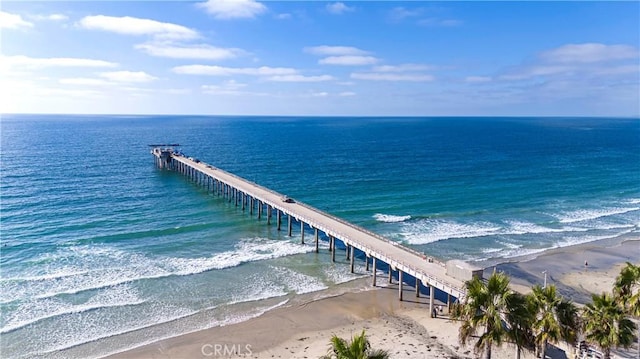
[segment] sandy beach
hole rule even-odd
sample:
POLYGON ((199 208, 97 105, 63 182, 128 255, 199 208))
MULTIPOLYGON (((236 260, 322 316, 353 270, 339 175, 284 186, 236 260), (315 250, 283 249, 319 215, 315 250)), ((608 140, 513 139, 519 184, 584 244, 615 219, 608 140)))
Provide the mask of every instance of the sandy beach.
MULTIPOLYGON (((474 354, 472 345, 460 346, 458 342, 458 324, 448 319, 445 305, 437 318, 431 318, 428 312, 428 298, 416 298, 413 289, 405 287, 404 301, 398 301, 397 284, 362 291, 346 293, 317 300, 291 304, 268 312, 259 317, 237 324, 209 329, 160 341, 111 356, 111 358, 317 358, 328 353, 330 337, 335 334, 343 338, 349 338, 365 330, 373 348, 388 350, 392 358, 473 358, 474 354)), ((591 292, 608 291, 621 266, 627 261, 638 262, 640 250, 640 241, 636 238, 630 238, 621 244, 593 243, 552 250, 530 260, 506 263, 495 266, 496 270, 504 271, 511 276, 513 285, 517 290, 526 291, 534 284, 543 284, 545 270, 548 283, 557 285, 561 293, 578 303, 583 303, 588 300, 591 292)), ((514 358, 516 348, 508 344, 500 348, 494 348, 493 358, 514 358)), ((533 354, 523 353, 522 358, 533 358, 533 354)), ((567 349, 567 356, 571 358, 571 352, 567 349)), ((492 266, 485 271, 493 271, 492 266)))

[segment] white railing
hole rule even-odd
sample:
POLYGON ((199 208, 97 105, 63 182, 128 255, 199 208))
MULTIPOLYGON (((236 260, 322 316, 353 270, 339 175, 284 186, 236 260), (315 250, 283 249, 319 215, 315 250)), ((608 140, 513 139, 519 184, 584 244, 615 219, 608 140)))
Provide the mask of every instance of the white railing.
MULTIPOLYGON (((379 259, 394 267, 401 266, 413 272, 429 279, 430 282, 441 284, 459 293, 458 297, 466 295, 464 289, 441 278, 438 278, 399 259, 392 259, 386 254, 382 253, 366 244, 344 233, 334 229, 328 228, 328 225, 319 223, 293 210, 288 209, 252 192, 251 196, 270 206, 279 210, 290 216, 292 216, 299 220, 332 236, 358 248, 365 253, 369 252, 373 254, 379 259)), ((444 263, 422 253, 404 246, 397 242, 388 239, 378 234, 311 206, 296 200, 295 203, 322 216, 347 226, 357 231, 368 235, 418 257, 422 260, 430 260, 431 263, 444 267, 444 263)), ((172 158, 188 165, 202 173, 208 175, 217 180, 226 183, 220 177, 205 172, 206 169, 217 171, 240 182, 269 193, 281 199, 284 195, 273 190, 246 179, 203 162, 196 162, 188 158, 181 156, 172 155, 172 158)), ((247 189, 241 191, 248 193, 247 189)))

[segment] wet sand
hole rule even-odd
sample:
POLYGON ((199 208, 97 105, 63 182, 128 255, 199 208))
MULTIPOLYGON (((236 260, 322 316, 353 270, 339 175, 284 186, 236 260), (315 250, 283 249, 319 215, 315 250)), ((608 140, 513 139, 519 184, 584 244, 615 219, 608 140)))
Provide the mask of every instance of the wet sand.
MULTIPOLYGON (((373 289, 294 304, 272 310, 259 317, 233 325, 213 328, 160 341, 112 356, 114 358, 317 358, 328 353, 330 337, 335 334, 343 338, 350 338, 365 329, 373 348, 389 350, 392 358, 470 358, 474 356, 472 344, 465 347, 458 344, 458 324, 447 319, 446 306, 438 318, 431 318, 428 312, 428 298, 416 298, 413 288, 405 286, 404 301, 398 301, 397 284, 373 289)), ((590 299, 590 292, 608 291, 621 266, 627 261, 640 262, 640 241, 636 238, 631 238, 625 242, 608 247, 606 242, 573 246, 550 251, 530 260, 500 264, 494 267, 510 275, 514 286, 517 290, 528 291, 531 285, 543 283, 544 277, 543 271, 547 270, 547 282, 558 286, 560 293, 579 303, 584 303, 590 299)), ((508 344, 500 348, 494 348, 492 358, 505 359, 514 357, 515 348, 508 344)), ((525 353, 523 359, 533 358, 533 354, 525 353)), ((492 266, 485 271, 493 271, 492 266)))

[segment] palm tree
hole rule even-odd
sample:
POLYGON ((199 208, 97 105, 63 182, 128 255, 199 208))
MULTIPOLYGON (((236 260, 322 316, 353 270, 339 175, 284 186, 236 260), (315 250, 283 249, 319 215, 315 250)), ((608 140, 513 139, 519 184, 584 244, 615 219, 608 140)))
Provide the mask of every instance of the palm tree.
POLYGON ((509 339, 513 341, 516 346, 516 359, 520 359, 522 349, 532 350, 534 346, 534 337, 532 329, 532 324, 534 320, 534 310, 528 297, 519 293, 516 293, 508 298, 507 305, 506 321, 509 328, 507 335, 509 339))
POLYGON ((389 353, 384 350, 372 350, 369 342, 365 334, 364 329, 361 334, 353 337, 350 343, 343 339, 333 335, 330 341, 331 345, 330 353, 322 358, 324 359, 385 359, 389 358, 389 353))
POLYGON ((480 353, 484 352, 486 359, 491 359, 492 345, 500 346, 507 335, 507 331, 503 323, 503 318, 508 312, 508 304, 514 294, 509 288, 509 278, 503 273, 494 272, 486 282, 477 277, 465 283, 467 295, 464 303, 458 305, 452 314, 452 318, 462 320, 459 333, 459 341, 464 345, 479 331, 483 331, 475 345, 476 352, 480 353))
POLYGON ((578 311, 575 305, 570 301, 566 300, 557 294, 556 288, 553 284, 543 288, 537 285, 532 288, 532 292, 529 297, 535 318, 532 323, 535 334, 535 342, 537 346, 541 351, 541 358, 545 358, 546 347, 548 343, 557 343, 560 341, 564 341, 570 344, 574 344, 577 338, 578 322, 578 311))
POLYGON ((520 355, 523 348, 531 351, 534 347, 534 339, 533 332, 531 329, 534 317, 533 315, 534 311, 531 305, 531 301, 525 295, 518 293, 514 293, 507 299, 507 312, 505 316, 505 320, 508 327, 507 336, 516 346, 516 359, 520 359, 520 355))
POLYGON ((624 309, 617 305, 613 296, 603 293, 600 295, 592 295, 592 302, 586 305, 583 310, 584 330, 587 341, 596 344, 603 351, 604 359, 610 359, 611 349, 620 346, 627 348, 631 345, 634 337, 633 332, 635 329, 635 325, 631 320, 627 318, 624 309))
MULTIPOLYGON (((627 262, 625 267, 622 268, 620 273, 615 280, 613 291, 616 302, 621 302, 624 308, 628 314, 637 318, 640 317, 640 265, 636 266, 629 262, 627 262)), ((640 327, 639 325, 638 338, 639 344, 637 356, 640 359, 640 327)))

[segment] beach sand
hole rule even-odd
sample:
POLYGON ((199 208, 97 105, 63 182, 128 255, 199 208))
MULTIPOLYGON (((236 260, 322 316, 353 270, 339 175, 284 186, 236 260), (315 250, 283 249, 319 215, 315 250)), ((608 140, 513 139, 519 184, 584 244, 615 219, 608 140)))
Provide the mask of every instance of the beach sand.
MULTIPOLYGON (((628 261, 636 264, 640 262, 640 238, 632 237, 619 244, 613 244, 608 247, 607 242, 597 242, 550 250, 531 260, 500 264, 494 267, 499 271, 503 271, 511 277, 514 288, 527 293, 534 284, 543 285, 545 270, 547 275, 547 283, 556 285, 560 294, 578 303, 585 303, 590 301, 592 293, 610 292, 615 278, 618 274, 621 267, 628 261)), ((489 275, 493 267, 485 269, 485 277, 489 275)))
MULTIPOLYGON (((275 309, 248 321, 222 327, 217 327, 160 341, 111 356, 115 358, 317 358, 328 353, 330 337, 334 334, 347 340, 365 330, 373 348, 388 350, 393 358, 474 358, 473 345, 461 346, 458 342, 458 324, 448 319, 445 306, 438 318, 431 318, 428 309, 428 298, 416 298, 413 289, 405 286, 404 301, 399 302, 397 284, 298 303, 275 309)), ((591 243, 549 251, 531 260, 501 264, 494 267, 509 274, 516 289, 527 292, 532 284, 542 284, 545 269, 548 283, 557 285, 561 293, 579 303, 587 302, 591 292, 608 291, 621 266, 627 261, 637 263, 640 259, 640 241, 635 238, 607 248, 591 243)), ((514 358, 515 346, 508 344, 493 350, 492 357, 499 359, 514 358)), ((533 354, 523 352, 522 359, 534 359, 533 354)), ((571 358, 571 351, 564 347, 567 357, 571 358)))

